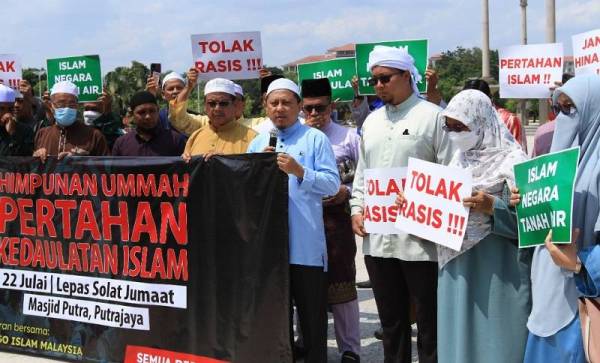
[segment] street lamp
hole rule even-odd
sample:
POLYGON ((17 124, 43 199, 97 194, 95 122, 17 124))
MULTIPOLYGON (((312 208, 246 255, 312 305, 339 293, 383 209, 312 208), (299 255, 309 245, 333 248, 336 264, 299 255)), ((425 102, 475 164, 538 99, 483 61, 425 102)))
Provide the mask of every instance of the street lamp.
POLYGON ((42 67, 34 72, 38 77, 38 89, 40 100, 42 97, 41 80, 41 76, 45 73, 45 69, 42 67))

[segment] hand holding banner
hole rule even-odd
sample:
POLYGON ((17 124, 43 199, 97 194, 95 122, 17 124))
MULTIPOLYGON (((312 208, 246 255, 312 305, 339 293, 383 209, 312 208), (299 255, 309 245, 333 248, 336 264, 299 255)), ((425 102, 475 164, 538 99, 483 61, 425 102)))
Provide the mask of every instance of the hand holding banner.
POLYGON ((1 83, 18 91, 19 86, 19 82, 22 78, 22 70, 20 61, 17 55, 13 54, 0 54, 0 83, 1 83))
POLYGON ((259 78, 259 71, 263 66, 261 40, 260 32, 238 32, 191 35, 191 40, 193 59, 195 66, 199 73, 199 78, 203 80, 208 80, 220 77, 232 80, 254 79, 259 78))
POLYGON ((516 184, 521 196, 521 203, 517 205, 517 214, 519 238, 519 247, 530 247, 544 244, 548 231, 553 230, 553 243, 571 243, 573 196, 574 185, 579 157, 579 147, 545 155, 514 166, 516 184))
POLYGON ((562 78, 563 68, 563 45, 560 43, 547 44, 517 45, 499 49, 499 72, 500 94, 500 98, 546 98, 550 97, 550 87, 554 86, 554 82, 560 82, 562 78))
POLYGON ((456 250, 460 250, 464 237, 469 214, 469 209, 463 206, 463 199, 470 196, 472 191, 472 174, 462 169, 453 168, 409 157, 407 172, 406 188, 404 194, 407 202, 402 206, 395 225, 397 229, 431 241, 456 250))
POLYGON ((354 92, 351 81, 356 74, 355 63, 355 58, 343 58, 303 64, 298 64, 298 77, 300 85, 304 79, 312 79, 327 78, 330 82, 332 90, 332 101, 339 99, 339 101, 352 101, 354 98, 354 92))
POLYGON ((48 79, 48 90, 51 90, 55 83, 63 81, 70 81, 79 87, 79 102, 94 102, 102 95, 102 79, 100 65, 100 59, 98 55, 89 55, 85 56, 51 59, 47 59, 48 79))
POLYGON ((398 208, 395 203, 398 192, 403 190, 406 179, 406 167, 397 168, 365 169, 364 174, 365 196, 364 223, 365 229, 368 233, 391 234, 397 234, 398 230, 394 227, 394 223, 398 214, 398 208))
POLYGON ((409 54, 414 58, 415 66, 422 77, 422 81, 417 84, 420 93, 426 92, 426 86, 425 73, 427 68, 428 58, 428 40, 409 40, 391 41, 372 43, 356 44, 355 48, 356 52, 356 69, 359 80, 359 93, 362 95, 375 95, 374 87, 368 85, 368 80, 371 76, 370 71, 367 67, 369 54, 376 45, 382 45, 400 48, 406 48, 409 54))
POLYGON ((574 35, 572 38, 574 62, 575 64, 575 71, 576 75, 591 74, 596 74, 600 75, 600 29, 596 29, 585 33, 574 35))

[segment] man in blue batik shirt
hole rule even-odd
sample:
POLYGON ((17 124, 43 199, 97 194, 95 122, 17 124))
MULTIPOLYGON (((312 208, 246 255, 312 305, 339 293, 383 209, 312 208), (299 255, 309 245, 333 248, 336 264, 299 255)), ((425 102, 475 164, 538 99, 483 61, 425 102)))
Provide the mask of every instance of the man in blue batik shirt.
POLYGON ((270 133, 259 134, 250 144, 247 152, 278 152, 277 161, 280 169, 289 175, 289 226, 291 295, 297 307, 306 352, 305 363, 327 362, 326 340, 327 336, 327 254, 322 211, 322 198, 336 194, 341 186, 334 153, 328 138, 320 131, 300 123, 298 117, 301 107, 300 91, 295 83, 285 78, 272 81, 267 91, 266 100, 266 111, 277 130, 277 142, 276 147, 269 146, 270 133))

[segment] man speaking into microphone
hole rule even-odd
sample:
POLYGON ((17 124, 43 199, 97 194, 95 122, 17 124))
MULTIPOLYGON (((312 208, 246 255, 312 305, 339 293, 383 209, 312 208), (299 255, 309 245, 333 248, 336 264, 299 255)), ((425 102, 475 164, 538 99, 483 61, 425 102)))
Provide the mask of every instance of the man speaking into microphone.
POLYGON ((277 133, 264 133, 257 136, 250 144, 247 152, 278 152, 277 161, 279 168, 289 176, 289 217, 290 271, 291 295, 297 307, 306 352, 305 363, 327 362, 326 340, 327 336, 327 253, 323 220, 322 205, 322 198, 337 194, 340 186, 340 179, 332 147, 326 135, 316 129, 301 124, 297 118, 302 104, 298 86, 289 79, 282 78, 274 81, 269 85, 266 96, 266 112, 276 128, 277 133), (277 136, 275 146, 270 145, 273 136, 277 136))

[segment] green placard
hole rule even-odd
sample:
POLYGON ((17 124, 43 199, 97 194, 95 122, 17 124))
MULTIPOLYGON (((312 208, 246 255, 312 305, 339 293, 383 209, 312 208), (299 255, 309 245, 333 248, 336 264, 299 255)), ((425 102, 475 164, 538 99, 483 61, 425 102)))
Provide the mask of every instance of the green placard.
POLYGON ((423 40, 386 41, 385 42, 371 43, 356 44, 356 68, 359 80, 359 93, 362 95, 375 95, 374 87, 369 86, 367 82, 371 75, 367 66, 370 53, 376 45, 383 45, 395 47, 406 47, 410 55, 414 58, 416 67, 422 77, 422 81, 417 84, 420 93, 426 92, 425 72, 426 72, 428 61, 428 40, 423 40))
POLYGON ((311 79, 328 78, 332 88, 332 99, 342 101, 352 101, 354 98, 354 93, 351 82, 352 78, 356 75, 355 58, 352 57, 348 58, 341 58, 317 62, 302 64, 298 64, 298 75, 299 83, 306 79, 311 79))
POLYGON ((81 56, 64 58, 47 59, 48 81, 48 89, 51 90, 54 84, 61 81, 71 81, 79 87, 79 102, 85 102, 96 101, 102 92, 102 79, 100 65, 100 59, 98 55, 81 56))
POLYGON ((579 147, 541 156, 526 162, 514 165, 516 184, 521 196, 521 202, 517 207, 517 219, 518 225, 519 247, 530 247, 544 244, 547 234, 551 228, 553 232, 553 241, 557 243, 571 243, 573 196, 575 179, 577 172, 579 156, 579 147))

